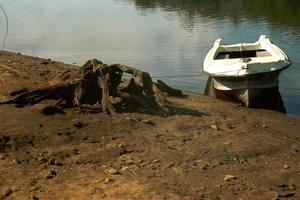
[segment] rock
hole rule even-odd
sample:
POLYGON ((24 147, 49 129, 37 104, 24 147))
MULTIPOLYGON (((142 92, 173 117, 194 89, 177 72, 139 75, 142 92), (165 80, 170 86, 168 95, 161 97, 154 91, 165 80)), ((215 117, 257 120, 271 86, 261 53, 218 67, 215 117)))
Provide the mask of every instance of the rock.
POLYGON ((103 182, 105 184, 111 183, 113 180, 114 179, 109 178, 105 178, 103 182))
POLYGON ((121 169, 121 171, 125 171, 130 167, 126 166, 123 166, 121 169))
POLYGON ((44 116, 45 115, 49 116, 52 115, 59 113, 64 113, 59 107, 53 106, 47 106, 45 107, 41 110, 41 112, 44 116))
POLYGON ((161 161, 159 159, 155 159, 151 162, 153 163, 157 163, 161 161))
POLYGON ((228 125, 229 130, 230 129, 233 129, 237 127, 234 125, 228 125))
POLYGON ((289 169, 291 167, 288 165, 284 165, 283 168, 285 169, 289 169))
POLYGON ((63 164, 55 159, 53 158, 51 158, 48 163, 49 165, 53 165, 62 166, 63 164))
POLYGON ((224 180, 225 181, 230 181, 235 179, 237 178, 233 175, 225 175, 224 180))
POLYGON ((147 119, 143 119, 142 122, 149 125, 154 126, 156 125, 155 122, 152 121, 147 119))
POLYGON ((46 179, 51 179, 57 176, 57 173, 55 169, 51 169, 46 176, 46 179))
POLYGON ((40 63, 45 65, 50 63, 49 62, 48 60, 47 60, 40 61, 42 62, 40 63))
POLYGON ((108 174, 112 175, 116 175, 119 174, 118 170, 113 168, 111 168, 108 170, 108 174))
POLYGON ((210 165, 208 162, 208 161, 200 159, 195 161, 194 160, 193 165, 199 167, 201 169, 205 170, 209 169, 210 165))
POLYGON ((0 154, 0 160, 4 160, 6 158, 5 154, 1 153, 0 154))
POLYGON ((88 125, 87 124, 87 123, 81 121, 77 121, 75 120, 73 124, 74 127, 78 128, 82 128, 88 125))
POLYGON ((0 199, 4 199, 9 196, 13 193, 13 190, 10 188, 8 188, 3 191, 1 197, 0 195, 0 199))
POLYGON ((35 196, 34 197, 33 195, 32 200, 39 200, 39 197, 35 196))
POLYGON ((264 128, 267 128, 267 125, 266 124, 262 124, 263 129, 264 128))
POLYGON ((213 124, 209 126, 211 127, 211 128, 215 130, 220 130, 220 128, 215 124, 213 124))
POLYGON ((16 158, 12 160, 15 164, 21 164, 21 161, 16 158))

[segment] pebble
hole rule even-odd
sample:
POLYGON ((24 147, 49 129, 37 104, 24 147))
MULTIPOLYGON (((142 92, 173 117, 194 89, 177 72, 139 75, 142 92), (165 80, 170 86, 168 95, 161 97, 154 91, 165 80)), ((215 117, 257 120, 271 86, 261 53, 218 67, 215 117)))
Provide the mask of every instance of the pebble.
POLYGON ((128 169, 130 167, 126 166, 123 166, 121 169, 121 171, 124 171, 128 169))
POLYGON ((81 128, 87 126, 87 124, 81 121, 74 121, 73 126, 77 128, 81 128))
POLYGON ((237 127, 233 125, 229 125, 228 128, 231 129, 233 129, 237 127))
POLYGON ((46 177, 46 179, 50 179, 54 178, 57 174, 56 170, 55 169, 51 169, 48 173, 46 177))
POLYGON ((49 64, 49 61, 45 60, 41 61, 41 64, 45 64, 43 65, 49 64))
POLYGON ((39 200, 39 197, 35 196, 34 197, 33 195, 32 200, 39 200))
POLYGON ((5 159, 5 155, 1 153, 0 154, 0 160, 4 160, 5 159))
POLYGON ((152 121, 147 119, 143 119, 142 121, 143 123, 148 124, 154 126, 156 125, 155 122, 152 121))
POLYGON ((16 164, 21 164, 21 161, 17 159, 13 159, 12 161, 16 164))
POLYGON ((211 128, 215 130, 220 130, 220 128, 215 124, 213 124, 209 126, 211 127, 211 128))
POLYGON ((108 171, 109 174, 114 175, 119 174, 118 170, 114 169, 115 168, 110 168, 108 171))
POLYGON ((233 175, 225 175, 224 180, 225 181, 230 181, 235 179, 237 178, 233 175))
POLYGON ((48 163, 50 164, 48 165, 53 165, 62 166, 63 164, 55 159, 53 158, 51 158, 48 163))
POLYGON ((105 178, 103 182, 105 184, 107 184, 113 181, 113 179, 109 178, 105 178))
POLYGON ((10 196, 13 192, 14 191, 10 188, 8 188, 4 190, 2 194, 0 199, 4 199, 6 197, 10 196))
POLYGON ((288 165, 284 165, 283 168, 285 169, 289 169, 291 167, 288 165))

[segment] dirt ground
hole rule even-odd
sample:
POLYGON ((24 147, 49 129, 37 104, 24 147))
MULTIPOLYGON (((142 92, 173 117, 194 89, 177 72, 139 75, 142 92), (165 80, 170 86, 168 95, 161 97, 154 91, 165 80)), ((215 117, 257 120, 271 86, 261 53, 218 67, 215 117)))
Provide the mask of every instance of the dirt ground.
MULTIPOLYGON (((173 115, 167 116, 152 115, 143 113, 125 113, 113 115, 84 113, 72 108, 66 109, 65 113, 46 116, 41 113, 41 109, 48 105, 52 101, 45 101, 36 105, 18 108, 13 105, 0 105, 0 200, 11 199, 160 199, 300 199, 300 120, 273 111, 249 109, 227 102, 205 96, 188 93, 186 98, 169 98, 175 111, 173 115)), ((22 87, 33 88, 55 83, 56 78, 69 70, 73 71, 77 67, 49 60, 0 51, 0 100, 6 99, 11 91, 22 87)))

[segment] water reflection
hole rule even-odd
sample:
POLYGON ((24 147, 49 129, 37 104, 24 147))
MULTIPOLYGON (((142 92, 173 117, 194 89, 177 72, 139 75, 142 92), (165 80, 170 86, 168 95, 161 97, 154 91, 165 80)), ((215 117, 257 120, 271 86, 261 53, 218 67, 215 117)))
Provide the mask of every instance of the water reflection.
MULTIPOLYGON (((38 0, 12 0, 2 2, 7 11, 9 18, 9 32, 6 44, 6 49, 26 54, 53 59, 71 63, 83 64, 87 59, 96 58, 102 60, 106 63, 125 63, 149 72, 152 76, 173 76, 174 78, 161 78, 168 84, 179 89, 202 93, 207 79, 206 75, 195 77, 181 77, 182 75, 202 73, 202 63, 211 46, 217 38, 222 38, 225 43, 253 42, 257 40, 260 35, 267 35, 290 56, 294 64, 280 76, 280 90, 288 113, 300 115, 300 58, 299 54, 300 38, 300 0, 279 0, 275 2, 270 0, 233 0, 229 1, 219 0, 121 0, 71 0, 67 1, 53 0, 42 1, 38 0)), ((0 12, 0 38, 3 33, 4 22, 0 12)))
POLYGON ((155 9, 159 8, 168 11, 175 11, 182 17, 192 25, 199 17, 205 17, 216 18, 221 19, 228 18, 235 22, 238 22, 242 20, 259 19, 265 19, 272 23, 279 24, 289 27, 300 29, 300 4, 299 0, 279 0, 275 2, 271 0, 230 0, 232 1, 216 0, 211 1, 203 0, 184 0, 186 1, 178 0, 123 0, 121 1, 133 2, 138 9, 144 10, 155 9))
MULTIPOLYGON (((282 100, 282 99, 278 86, 275 87, 263 89, 252 89, 248 91, 256 95, 254 95, 250 97, 250 93, 249 96, 250 108, 255 108, 272 110, 284 113, 286 113, 286 109, 282 100)), ((241 103, 236 99, 236 95, 237 91, 231 90, 223 91, 215 89, 213 85, 213 81, 212 77, 209 77, 207 81, 205 89, 204 94, 209 96, 218 98, 223 100, 228 101, 239 103, 241 103)))

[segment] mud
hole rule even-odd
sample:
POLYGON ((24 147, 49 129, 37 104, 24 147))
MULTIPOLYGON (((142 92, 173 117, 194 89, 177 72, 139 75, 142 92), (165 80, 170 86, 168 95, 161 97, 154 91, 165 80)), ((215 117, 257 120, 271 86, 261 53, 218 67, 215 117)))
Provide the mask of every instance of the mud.
MULTIPOLYGON (((244 108, 235 104, 200 95, 185 93, 185 98, 169 97, 171 114, 164 116, 138 112, 130 112, 112 115, 101 113, 94 114, 82 112, 73 108, 66 108, 63 113, 48 116, 41 113, 42 109, 52 104, 51 100, 44 101, 35 105, 18 108, 12 105, 0 105, 0 199, 200 199, 300 199, 300 141, 299 137, 300 123, 299 119, 289 117, 283 114, 272 111, 244 108)), ((69 65, 49 60, 15 54, 10 52, 0 51, 0 100, 8 99, 9 93, 23 87, 30 89, 57 83, 58 77, 71 76, 78 66, 69 65)))

